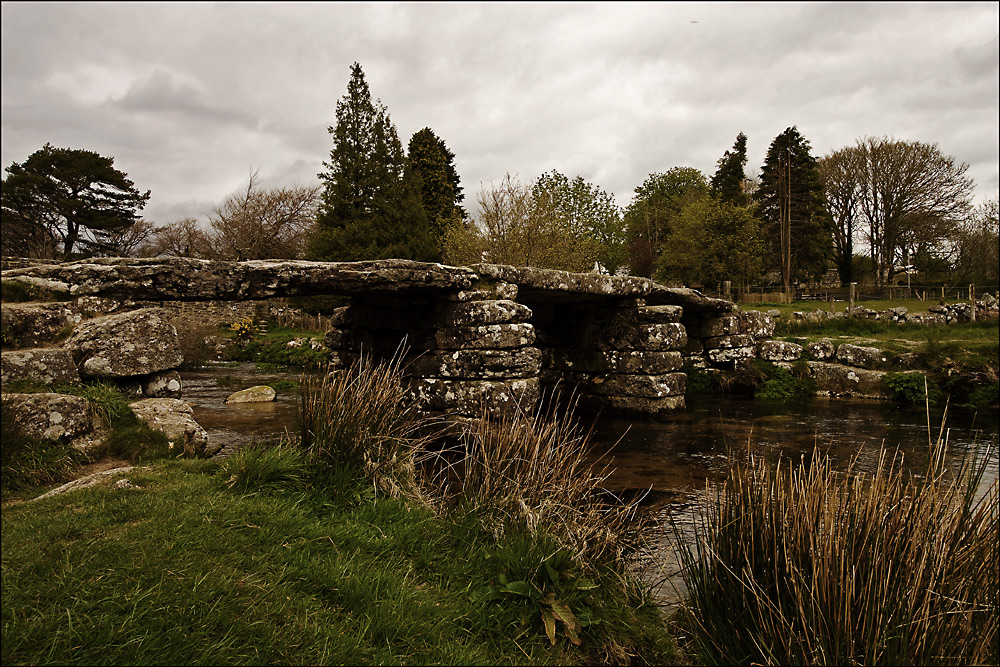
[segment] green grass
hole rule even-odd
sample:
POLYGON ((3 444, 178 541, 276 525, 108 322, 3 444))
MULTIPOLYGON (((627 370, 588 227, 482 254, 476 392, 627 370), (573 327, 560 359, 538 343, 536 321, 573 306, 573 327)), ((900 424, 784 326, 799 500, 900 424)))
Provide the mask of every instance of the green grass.
POLYGON ((405 398, 398 364, 363 361, 304 387, 303 441, 250 446, 221 461, 167 461, 129 475, 130 488, 100 487, 3 508, 2 660, 4 664, 264 664, 665 664, 679 659, 659 611, 628 565, 642 543, 636 537, 635 507, 599 496, 601 478, 582 468, 582 440, 563 422, 542 418, 504 422, 494 432, 484 425, 464 466, 469 483, 457 491, 439 482, 434 469, 417 468, 416 455, 424 441, 418 433, 426 424, 405 398), (513 451, 530 458, 510 470, 502 459, 513 451))
POLYGON ((4 404, 2 449, 3 455, 2 475, 3 479, 2 494, 4 499, 30 496, 41 488, 68 481, 78 466, 89 461, 109 457, 124 459, 137 464, 173 456, 176 450, 168 438, 160 431, 153 429, 138 419, 129 406, 130 399, 119 388, 108 382, 97 382, 74 385, 49 386, 27 381, 11 382, 7 390, 20 393, 51 392, 87 398, 91 416, 99 427, 101 442, 85 455, 65 443, 38 440, 27 436, 4 404))
POLYGON ((40 440, 27 435, 18 423, 4 398, 0 403, 0 490, 4 499, 45 486, 69 481, 76 468, 86 459, 81 453, 67 444, 49 440, 40 440))
MULTIPOLYGON (((315 368, 325 362, 328 351, 324 346, 313 350, 309 345, 289 348, 287 344, 296 338, 308 337, 315 338, 322 342, 324 336, 323 332, 310 331, 273 325, 268 326, 267 333, 253 335, 232 353, 232 359, 239 361, 254 361, 261 370, 279 369, 289 367, 315 368)), ((236 338, 235 332, 226 332, 226 335, 236 338)))
MULTIPOLYGON (((170 460, 128 476, 135 489, 91 488, 27 504, 9 505, 3 511, 2 663, 6 664, 590 664, 595 662, 665 664, 677 659, 659 616, 638 588, 623 586, 619 573, 606 570, 583 576, 543 537, 512 533, 497 541, 472 514, 442 518, 418 503, 363 492, 371 483, 347 469, 286 479, 284 483, 248 490, 231 482, 235 470, 262 464, 170 460), (590 624, 580 630, 581 645, 575 647, 561 630, 551 644, 537 603, 530 598, 500 592, 516 581, 536 581, 546 562, 573 587, 570 603, 590 624)), ((272 461, 264 468, 283 468, 272 461)))
MULTIPOLYGON (((943 325, 899 324, 868 319, 836 319, 818 323, 779 322, 773 338, 802 344, 827 338, 837 345, 845 343, 878 348, 888 353, 890 359, 886 369, 896 373, 907 373, 917 370, 924 371, 928 378, 932 395, 950 397, 951 403, 976 408, 982 408, 997 404, 997 397, 1000 392, 1000 321, 993 319, 943 325)), ((901 387, 892 387, 895 396, 904 398, 914 393, 901 387)), ((897 378, 894 382, 906 382, 897 378)))

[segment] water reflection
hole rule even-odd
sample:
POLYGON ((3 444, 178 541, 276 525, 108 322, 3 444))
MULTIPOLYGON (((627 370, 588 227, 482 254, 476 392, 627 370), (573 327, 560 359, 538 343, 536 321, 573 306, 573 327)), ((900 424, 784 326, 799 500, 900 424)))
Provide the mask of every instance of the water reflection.
MULTIPOLYGON (((730 453, 742 455, 748 451, 769 461, 808 459, 815 450, 830 456, 834 469, 845 470, 856 457, 855 471, 874 472, 883 447, 903 453, 905 465, 917 474, 927 468, 928 432, 935 441, 941 432, 942 408, 932 409, 929 427, 927 411, 883 402, 817 398, 808 400, 762 401, 735 397, 692 400, 684 412, 656 422, 634 422, 612 419, 600 419, 595 430, 596 451, 608 451, 613 471, 607 482, 609 489, 628 491, 630 496, 647 489, 649 510, 656 512, 662 531, 657 552, 658 564, 642 573, 653 586, 658 600, 669 610, 677 605, 680 594, 679 564, 672 546, 671 518, 686 540, 693 539, 695 522, 699 521, 710 496, 709 490, 726 475, 730 453)), ((949 446, 949 465, 957 467, 965 455, 987 456, 988 444, 997 442, 999 421, 996 407, 979 413, 949 409, 944 430, 949 446)), ((989 456, 981 490, 998 478, 998 454, 995 448, 989 456)))

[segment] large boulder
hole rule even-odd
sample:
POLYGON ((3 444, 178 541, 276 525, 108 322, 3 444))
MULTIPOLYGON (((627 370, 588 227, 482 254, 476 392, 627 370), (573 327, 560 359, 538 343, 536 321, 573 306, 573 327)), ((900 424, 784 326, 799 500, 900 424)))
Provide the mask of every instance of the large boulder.
POLYGON ((836 397, 873 398, 883 399, 888 398, 886 385, 882 381, 887 372, 851 367, 838 364, 816 361, 808 361, 809 377, 816 381, 817 394, 836 397))
POLYGON ((52 393, 5 393, 2 400, 11 411, 12 417, 27 435, 37 438, 72 442, 91 435, 94 427, 87 399, 83 397, 52 393))
POLYGON ((887 355, 881 350, 877 348, 858 346, 844 343, 838 346, 836 353, 836 359, 842 363, 860 368, 872 369, 884 366, 888 361, 887 355))
POLYGON ((177 333, 167 312, 161 308, 145 308, 91 319, 80 323, 64 346, 72 352, 82 376, 109 378, 116 378, 150 374, 179 367, 184 360, 177 333))
POLYGON ((62 348, 33 348, 29 349, 4 351, 0 355, 0 382, 5 386, 14 381, 29 381, 47 385, 62 384, 77 384, 81 381, 70 351, 62 348))
POLYGON ((178 399, 168 398, 149 398, 130 403, 130 407, 137 417, 151 428, 161 431, 172 441, 176 442, 182 449, 185 456, 211 456, 221 449, 221 444, 210 445, 208 434, 193 418, 193 409, 189 404, 178 399))
POLYGON ((11 339, 4 344, 16 347, 33 347, 51 342, 61 333, 68 330, 83 319, 81 315, 64 303, 3 303, 0 309, 0 321, 6 337, 11 339))

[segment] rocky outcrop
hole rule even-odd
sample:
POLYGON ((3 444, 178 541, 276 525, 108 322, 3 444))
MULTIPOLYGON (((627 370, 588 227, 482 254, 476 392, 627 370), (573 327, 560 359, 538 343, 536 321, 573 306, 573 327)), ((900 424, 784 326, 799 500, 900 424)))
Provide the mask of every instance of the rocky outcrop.
POLYGON ((0 355, 0 383, 4 386, 17 381, 25 381, 48 385, 67 384, 79 384, 80 377, 72 356, 67 349, 60 348, 34 348, 30 349, 3 351, 0 355))
POLYGON ((172 441, 171 448, 179 449, 176 454, 194 457, 203 456, 212 456, 220 449, 221 445, 210 446, 207 432, 194 420, 192 407, 184 401, 168 398, 149 398, 134 402, 129 405, 137 417, 151 428, 161 431, 172 441))
POLYGON ((73 355, 82 376, 104 378, 120 378, 146 375, 178 367, 184 361, 176 330, 162 309, 148 308, 91 319, 80 323, 64 345, 73 355))
POLYGON ((81 314, 65 303, 4 303, 0 307, 0 318, 5 335, 5 347, 34 347, 48 343, 56 338, 58 334, 67 333, 84 318, 81 314))
POLYGON ((83 397, 52 393, 5 393, 2 400, 11 412, 13 418, 28 436, 41 439, 57 440, 73 444, 91 435, 94 427, 89 408, 89 401, 83 397))

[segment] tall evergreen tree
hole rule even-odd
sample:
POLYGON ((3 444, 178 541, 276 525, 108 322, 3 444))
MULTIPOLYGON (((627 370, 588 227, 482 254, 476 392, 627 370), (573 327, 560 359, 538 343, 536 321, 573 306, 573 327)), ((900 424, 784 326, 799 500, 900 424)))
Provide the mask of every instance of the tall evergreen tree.
POLYGON ((397 258, 431 261, 437 258, 426 215, 420 200, 419 185, 407 162, 395 128, 384 105, 378 100, 373 104, 361 65, 353 63, 347 93, 336 105, 337 125, 328 129, 334 140, 329 162, 322 163, 328 170, 318 175, 324 184, 321 207, 317 217, 317 231, 310 240, 309 256, 315 259, 338 261, 397 258))
POLYGON ((459 177, 453 163, 455 155, 447 147, 444 142, 429 128, 424 128, 411 137, 408 147, 408 158, 410 167, 419 179, 421 199, 429 224, 431 236, 439 253, 443 251, 445 240, 449 231, 462 225, 467 216, 460 204, 464 197, 459 177))
POLYGON ((768 258, 776 258, 771 268, 779 268, 786 292, 796 278, 806 275, 817 276, 825 269, 830 247, 830 225, 824 202, 824 196, 816 159, 811 155, 809 143, 793 125, 777 136, 769 147, 762 170, 760 186, 754 197, 760 206, 759 214, 765 225, 768 258))
POLYGON ((710 182, 713 191, 720 200, 735 205, 744 205, 748 203, 745 194, 745 183, 746 177, 744 169, 747 161, 746 151, 747 143, 747 138, 745 134, 740 132, 737 137, 732 151, 727 150, 717 164, 717 169, 710 182))

